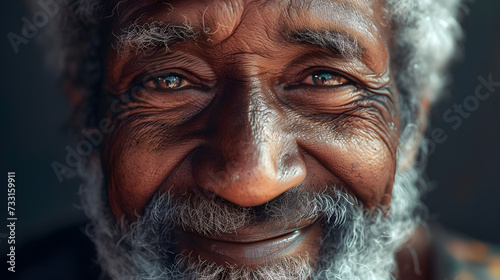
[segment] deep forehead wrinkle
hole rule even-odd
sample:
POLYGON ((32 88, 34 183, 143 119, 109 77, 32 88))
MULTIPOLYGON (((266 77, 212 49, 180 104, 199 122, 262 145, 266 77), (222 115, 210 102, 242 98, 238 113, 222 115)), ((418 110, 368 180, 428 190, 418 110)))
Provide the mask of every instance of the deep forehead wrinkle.
POLYGON ((338 12, 349 12, 349 10, 365 11, 367 16, 371 16, 375 12, 371 9, 371 5, 384 0, 288 0, 288 9, 304 10, 317 9, 326 9, 325 12, 331 12, 335 10, 333 9, 338 9, 338 12))

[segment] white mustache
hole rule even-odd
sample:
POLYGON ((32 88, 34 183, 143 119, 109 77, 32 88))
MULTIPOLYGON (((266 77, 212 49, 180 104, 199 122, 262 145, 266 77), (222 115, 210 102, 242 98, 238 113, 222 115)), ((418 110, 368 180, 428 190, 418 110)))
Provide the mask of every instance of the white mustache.
POLYGON ((334 218, 333 223, 340 226, 345 221, 347 212, 347 205, 359 204, 353 197, 335 188, 329 192, 316 193, 301 187, 296 187, 284 193, 278 197, 262 205, 254 207, 240 207, 217 196, 210 198, 202 194, 194 192, 177 197, 168 192, 161 194, 156 194, 148 204, 145 213, 159 224, 176 226, 209 236, 225 233, 232 233, 244 227, 258 225, 269 230, 298 224, 305 221, 314 221, 321 217, 329 221, 334 218))

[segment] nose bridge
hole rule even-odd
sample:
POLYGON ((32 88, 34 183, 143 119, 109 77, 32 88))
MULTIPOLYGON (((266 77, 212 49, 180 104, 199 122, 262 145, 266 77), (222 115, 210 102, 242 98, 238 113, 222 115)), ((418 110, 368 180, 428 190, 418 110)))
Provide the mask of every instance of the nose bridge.
POLYGON ((232 92, 226 93, 232 96, 227 98, 222 107, 228 108, 223 110, 229 113, 221 115, 217 124, 217 129, 220 133, 217 141, 224 160, 231 162, 232 179, 249 180, 251 176, 262 179, 266 177, 279 179, 277 164, 280 149, 279 140, 275 136, 280 129, 278 122, 277 113, 273 109, 265 95, 264 90, 260 87, 260 83, 254 80, 241 88, 236 92, 232 92))
POLYGON ((276 169, 275 163, 277 155, 280 149, 279 140, 274 134, 279 133, 280 128, 278 122, 278 117, 275 111, 274 112, 269 103, 266 104, 262 91, 258 89, 253 89, 249 97, 247 117, 248 115, 248 126, 250 141, 248 148, 253 152, 253 156, 256 161, 256 165, 270 169, 276 169), (270 146, 273 145, 274 149, 270 146))

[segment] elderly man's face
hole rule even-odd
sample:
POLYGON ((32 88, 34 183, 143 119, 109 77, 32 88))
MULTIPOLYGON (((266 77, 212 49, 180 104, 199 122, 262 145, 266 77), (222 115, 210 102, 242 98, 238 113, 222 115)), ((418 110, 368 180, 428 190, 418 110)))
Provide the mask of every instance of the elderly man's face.
POLYGON ((252 216, 238 225, 205 227, 185 219, 173 225, 174 251, 194 259, 228 265, 251 267, 298 255, 308 255, 311 265, 318 259, 325 220, 320 212, 307 217, 288 216, 287 209, 270 219, 267 206, 297 209, 302 194, 343 192, 352 197, 366 210, 389 205, 395 176, 399 128, 397 105, 398 95, 392 84, 389 61, 390 31, 385 21, 382 1, 292 1, 209 0, 197 1, 133 1, 120 4, 114 14, 112 45, 107 62, 106 91, 111 97, 108 112, 118 127, 107 140, 103 155, 108 181, 109 204, 116 219, 135 221, 155 194, 168 194, 175 204, 209 204, 207 216, 218 205, 252 216))

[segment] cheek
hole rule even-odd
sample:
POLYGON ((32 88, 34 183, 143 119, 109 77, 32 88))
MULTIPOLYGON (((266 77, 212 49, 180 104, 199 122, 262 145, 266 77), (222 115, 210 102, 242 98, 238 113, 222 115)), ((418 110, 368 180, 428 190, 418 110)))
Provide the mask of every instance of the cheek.
POLYGON ((110 206, 115 216, 119 218, 124 214, 129 218, 136 211, 140 213, 143 206, 155 191, 158 184, 161 183, 162 177, 157 175, 164 173, 159 164, 158 157, 152 156, 145 150, 138 147, 131 147, 131 145, 120 145, 115 142, 112 145, 111 152, 108 161, 108 185, 110 206))
MULTIPOLYGON (((395 150, 396 144, 388 144, 375 132, 370 132, 366 128, 347 131, 340 133, 329 133, 322 137, 320 141, 308 140, 301 141, 300 145, 305 149, 330 172, 343 183, 347 190, 352 193, 363 203, 366 208, 370 208, 381 204, 385 205, 389 203, 390 199, 396 166, 395 150)), ((324 131, 320 134, 325 135, 324 131)))
POLYGON ((124 213, 129 220, 135 220, 135 213, 141 214, 146 203, 154 194, 183 157, 185 150, 181 147, 165 147, 159 148, 143 137, 131 134, 129 129, 126 127, 121 129, 109 140, 103 162, 108 162, 107 168, 108 180, 108 189, 110 206, 116 218, 120 218, 124 213))

